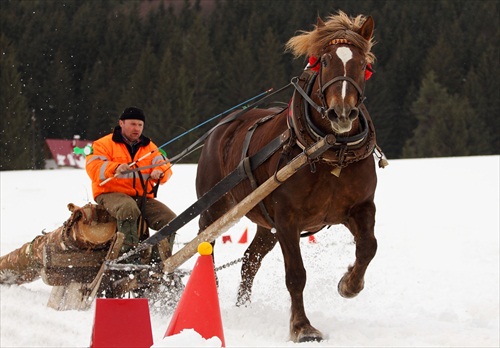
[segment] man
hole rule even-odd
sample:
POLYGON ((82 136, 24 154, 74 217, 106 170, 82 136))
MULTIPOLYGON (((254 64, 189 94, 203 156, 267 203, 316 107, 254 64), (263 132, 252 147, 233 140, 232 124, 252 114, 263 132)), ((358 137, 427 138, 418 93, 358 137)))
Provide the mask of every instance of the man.
MULTIPOLYGON (((154 230, 158 230, 170 222, 177 215, 165 205, 156 199, 155 185, 163 184, 173 175, 167 158, 163 156, 156 145, 148 138, 142 135, 145 123, 145 115, 141 109, 134 107, 129 107, 124 110, 119 119, 119 124, 113 132, 93 142, 93 152, 86 157, 86 170, 92 182, 93 197, 97 203, 105 207, 108 212, 117 219, 117 229, 125 235, 122 252, 128 252, 139 244, 138 219, 141 214, 149 227, 154 230), (144 169, 126 173, 132 169, 143 167, 144 169)), ((160 243, 159 248, 163 258, 171 255, 174 238, 173 234, 168 241, 164 240, 160 243)))

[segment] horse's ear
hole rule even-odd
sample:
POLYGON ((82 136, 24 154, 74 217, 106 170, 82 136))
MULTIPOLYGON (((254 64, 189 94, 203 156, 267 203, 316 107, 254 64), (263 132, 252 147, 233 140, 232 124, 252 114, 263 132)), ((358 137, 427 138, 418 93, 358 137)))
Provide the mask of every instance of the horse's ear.
POLYGON ((369 41, 372 37, 374 32, 374 21, 372 17, 371 16, 367 16, 365 20, 365 21, 360 29, 360 30, 359 34, 364 38, 369 41))
POLYGON ((325 25, 324 21, 321 19, 322 18, 318 16, 317 21, 317 25, 318 29, 320 27, 324 27, 325 25))

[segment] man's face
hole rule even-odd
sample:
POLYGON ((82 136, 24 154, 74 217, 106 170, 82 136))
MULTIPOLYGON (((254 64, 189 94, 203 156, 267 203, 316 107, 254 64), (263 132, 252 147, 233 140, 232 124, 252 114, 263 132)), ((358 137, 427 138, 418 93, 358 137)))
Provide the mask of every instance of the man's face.
POLYGON ((122 135, 129 140, 129 141, 134 142, 139 139, 143 131, 144 126, 144 122, 140 120, 130 119, 126 119, 128 120, 119 120, 119 124, 122 130, 122 135))

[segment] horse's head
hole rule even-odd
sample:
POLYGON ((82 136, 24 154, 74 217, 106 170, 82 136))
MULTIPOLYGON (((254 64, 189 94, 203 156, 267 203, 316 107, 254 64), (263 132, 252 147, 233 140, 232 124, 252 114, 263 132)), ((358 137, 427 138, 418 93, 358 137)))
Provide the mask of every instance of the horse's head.
POLYGON ((324 109, 324 113, 322 116, 329 120, 333 131, 337 133, 342 133, 349 132, 352 127, 352 122, 358 117, 359 111, 358 107, 364 100, 365 72, 367 68, 367 62, 360 50, 348 42, 344 42, 342 38, 341 41, 333 40, 325 50, 320 59, 320 63, 318 87, 317 93, 324 109))
POLYGON ((359 16, 355 18, 350 18, 340 10, 338 15, 330 16, 325 23, 319 17, 316 29, 310 32, 304 32, 300 35, 292 38, 287 44, 287 48, 297 56, 306 55, 310 57, 310 61, 319 60, 315 68, 318 72, 318 86, 315 98, 322 107, 322 124, 329 127, 334 133, 346 133, 350 131, 359 114, 359 105, 363 102, 366 72, 375 57, 370 51, 373 44, 374 20, 370 17, 359 16))

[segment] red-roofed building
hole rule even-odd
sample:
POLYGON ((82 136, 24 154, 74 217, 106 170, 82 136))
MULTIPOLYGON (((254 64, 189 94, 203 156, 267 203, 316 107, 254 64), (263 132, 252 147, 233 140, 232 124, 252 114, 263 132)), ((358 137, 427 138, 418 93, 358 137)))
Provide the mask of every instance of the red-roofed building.
POLYGON ((85 169, 85 156, 80 154, 74 154, 74 148, 76 147, 83 148, 88 145, 92 145, 92 141, 79 139, 79 137, 75 135, 75 139, 71 140, 59 139, 46 139, 45 144, 45 169, 70 168, 74 168, 85 169))

